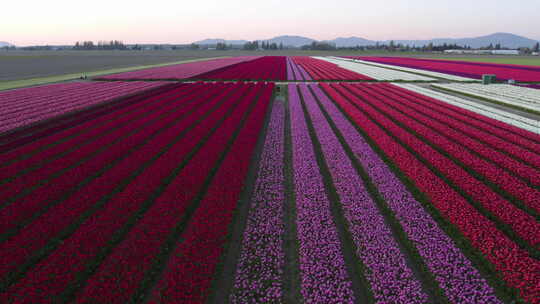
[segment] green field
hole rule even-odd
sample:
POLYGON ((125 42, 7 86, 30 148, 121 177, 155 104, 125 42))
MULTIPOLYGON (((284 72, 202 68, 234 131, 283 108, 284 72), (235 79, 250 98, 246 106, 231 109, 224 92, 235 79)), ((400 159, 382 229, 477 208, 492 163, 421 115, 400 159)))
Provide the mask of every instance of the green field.
POLYGON ((508 64, 524 65, 533 66, 540 66, 540 57, 508 57, 431 57, 428 59, 440 59, 458 61, 481 62, 487 63, 508 64))

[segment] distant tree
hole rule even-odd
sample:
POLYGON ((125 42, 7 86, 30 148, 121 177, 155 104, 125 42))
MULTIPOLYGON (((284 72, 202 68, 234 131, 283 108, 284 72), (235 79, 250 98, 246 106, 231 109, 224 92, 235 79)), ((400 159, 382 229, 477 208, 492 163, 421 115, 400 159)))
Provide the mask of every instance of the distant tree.
POLYGON ((280 42, 279 47, 280 50, 284 49, 283 48, 283 42, 280 42))
POLYGON ((538 42, 534 45, 533 50, 535 52, 539 52, 540 50, 540 43, 538 42))
POLYGON ((276 43, 272 43, 271 45, 270 43, 269 49, 273 50, 277 50, 278 49, 278 45, 276 43))
POLYGON ((197 44, 193 43, 190 45, 190 49, 191 49, 195 50, 200 48, 201 47, 197 44))
POLYGON ((497 50, 500 50, 501 48, 501 44, 499 43, 498 42, 495 46, 496 51, 497 50))

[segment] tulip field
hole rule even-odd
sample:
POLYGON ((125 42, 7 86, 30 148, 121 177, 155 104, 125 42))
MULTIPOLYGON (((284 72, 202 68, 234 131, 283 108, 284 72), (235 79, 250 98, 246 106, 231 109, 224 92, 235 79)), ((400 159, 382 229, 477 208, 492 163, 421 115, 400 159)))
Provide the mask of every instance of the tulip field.
MULTIPOLYGON (((244 56, 209 60, 109 75, 103 78, 0 91, 0 303, 472 303, 540 303, 540 132, 535 111, 539 104, 537 89, 500 83, 486 86, 452 79, 383 67, 401 59, 362 58, 362 62, 380 61, 385 63, 373 65, 336 57, 278 56, 244 56), (516 107, 529 109, 525 116, 516 107)), ((531 69, 476 64, 478 68, 509 69, 535 74, 531 69)), ((450 72, 438 67, 438 75, 450 72)), ((442 66, 445 62, 424 60, 442 66)))
POLYGON ((495 74, 500 79, 506 80, 511 79, 518 81, 529 82, 536 82, 540 81, 540 67, 526 66, 507 64, 499 64, 459 61, 455 61, 431 59, 425 59, 398 57, 350 57, 353 58, 373 62, 392 65, 431 71, 444 73, 471 78, 476 79, 481 79, 482 74, 495 74))

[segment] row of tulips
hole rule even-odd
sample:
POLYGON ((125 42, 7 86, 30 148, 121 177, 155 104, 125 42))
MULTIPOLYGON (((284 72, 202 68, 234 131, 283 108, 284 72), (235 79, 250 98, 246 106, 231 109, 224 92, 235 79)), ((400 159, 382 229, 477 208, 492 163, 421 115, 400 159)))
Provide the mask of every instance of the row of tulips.
POLYGON ((80 82, 74 82, 57 85, 48 85, 35 88, 31 88, 17 89, 12 91, 0 92, 0 133, 2 133, 40 121, 102 103, 127 95, 143 91, 155 87, 163 85, 163 82, 136 82, 114 83, 90 82, 78 83, 80 82))
MULTIPOLYGON (((373 99, 364 99, 352 94, 352 89, 344 86, 322 84, 326 92, 346 112, 348 117, 356 123, 373 143, 382 150, 392 163, 407 177, 412 181, 415 187, 426 195, 429 201, 448 222, 455 226, 474 248, 482 253, 486 260, 492 264, 507 285, 518 290, 521 297, 530 302, 537 303, 539 290, 537 284, 540 265, 536 259, 532 257, 499 229, 496 225, 470 204, 468 200, 452 187, 438 174, 425 164, 431 163, 431 168, 441 159, 434 163, 436 152, 424 146, 422 142, 415 140, 397 127, 394 123, 379 113, 369 104, 373 99)), ((448 176, 455 172, 447 172, 448 176)))
MULTIPOLYGON (((506 142, 520 145, 533 151, 538 149, 540 129, 540 122, 517 114, 488 105, 433 90, 415 85, 400 83, 394 83, 395 86, 406 89, 407 93, 414 96, 419 100, 424 100, 429 101, 433 104, 451 105, 450 111, 465 115, 463 116, 474 118, 469 125, 484 130, 492 130, 497 133, 497 137, 501 137, 506 142), (461 111, 453 111, 457 109, 461 109, 461 111)), ((488 134, 496 134, 489 131, 488 134)))
POLYGON ((356 59, 392 65, 438 72, 477 79, 481 79, 483 74, 495 74, 497 78, 506 80, 513 79, 517 81, 530 82, 540 81, 540 69, 532 67, 503 64, 492 64, 458 61, 421 59, 417 58, 393 57, 351 57, 356 59))
POLYGON ((100 79, 113 80, 137 80, 180 79, 186 79, 197 75, 244 62, 246 62, 262 57, 260 56, 239 56, 235 57, 231 57, 212 59, 202 61, 190 62, 140 70, 115 74, 109 75, 104 77, 100 77, 100 79))
POLYGON ((285 255, 283 251, 283 237, 285 230, 283 219, 285 194, 284 184, 285 180, 284 172, 285 116, 285 105, 280 101, 276 101, 273 105, 271 116, 258 170, 253 197, 251 201, 246 227, 243 233, 242 247, 236 271, 234 287, 230 297, 231 303, 275 303, 280 302, 283 296, 282 280, 285 255))
POLYGON ((321 60, 306 56, 296 56, 292 58, 293 62, 301 67, 310 74, 313 80, 371 80, 371 78, 361 74, 345 69, 340 67, 336 64, 321 60))
MULTIPOLYGON (((428 297, 422 289, 420 282, 415 277, 412 270, 407 264, 405 257, 384 218, 353 165, 317 104, 314 97, 309 91, 307 86, 303 85, 300 88, 307 111, 307 115, 312 122, 314 130, 320 144, 322 152, 332 179, 334 187, 339 198, 348 229, 357 251, 356 255, 358 259, 364 266, 366 277, 376 302, 396 303, 400 301, 410 303, 425 303, 428 297)), ((292 85, 289 89, 295 89, 292 85)))
POLYGON ((50 186, 54 188, 56 184, 62 184, 63 193, 70 188, 69 194, 41 203, 46 209, 37 214, 22 232, 14 235, 2 244, 2 257, 6 258, 3 269, 2 291, 10 295, 16 295, 20 289, 33 301, 74 293, 68 287, 84 283, 85 275, 95 271, 92 265, 104 257, 104 253, 112 249, 110 236, 123 237, 119 231, 128 231, 140 212, 144 211, 148 208, 146 198, 150 196, 166 174, 172 170, 171 164, 179 164, 183 158, 189 157, 190 153, 213 127, 213 123, 201 123, 201 118, 211 122, 220 121, 233 105, 248 89, 245 85, 204 85, 199 87, 199 98, 178 98, 178 103, 168 105, 170 114, 158 116, 153 124, 141 126, 141 130, 99 156, 88 166, 84 163, 72 174, 64 174, 50 186), (49 292, 44 294, 39 291, 44 278, 49 277, 52 267, 57 275, 55 283, 50 285, 49 292), (86 180, 78 184, 71 181, 80 175, 87 176, 86 180), (67 256, 72 258, 66 263, 67 256), (162 163, 167 160, 169 165, 162 163), (150 183, 157 186, 150 187, 150 183), (63 289, 68 286, 67 292, 63 289))
MULTIPOLYGON (((539 245, 540 227, 536 222, 535 218, 515 206, 451 160, 456 159, 464 163, 464 165, 484 175, 486 179, 493 181, 492 178, 496 178, 505 171, 464 150, 459 143, 452 142, 429 128, 429 124, 423 125, 395 110, 388 106, 384 101, 393 102, 391 98, 379 94, 368 86, 344 86, 352 91, 344 91, 350 99, 357 98, 362 101, 359 107, 377 121, 382 124, 398 138, 412 147, 414 151, 428 161, 435 168, 445 174, 447 178, 466 193, 488 211, 495 215, 499 220, 508 225, 522 238, 534 247, 539 245), (446 152, 450 157, 446 157, 441 152, 446 152), (419 139, 414 134, 421 136, 419 139)), ((524 185, 528 190, 528 196, 524 202, 526 204, 536 204, 540 198, 540 193, 524 185)), ((501 181, 506 186, 513 188, 514 186, 505 179, 501 181)))
POLYGON ((299 247, 298 251, 301 282, 301 295, 307 303, 354 303, 355 299, 350 276, 347 270, 337 227, 331 211, 331 203, 325 191, 325 185, 316 159, 316 155, 302 107, 299 94, 294 85, 289 85, 289 108, 291 124, 293 175, 294 184, 297 236, 299 247))
MULTIPOLYGON (((184 227, 179 244, 170 250, 170 258, 161 278, 153 289, 150 298, 150 303, 162 303, 167 301, 175 303, 184 302, 203 302, 208 296, 213 278, 227 239, 228 231, 245 181, 252 156, 260 134, 273 90, 273 84, 268 84, 260 87, 262 91, 256 103, 252 105, 251 112, 242 117, 237 115, 237 120, 242 119, 243 123, 228 143, 220 137, 216 138, 215 148, 227 145, 227 152, 210 182, 190 220, 184 227)), ((173 188, 169 187, 171 196, 176 197, 181 188, 173 188)))
POLYGON ((312 79, 309 75, 304 69, 303 67, 295 63, 291 58, 292 57, 287 57, 287 80, 304 81, 308 81, 312 80, 312 79))
POLYGON ((196 75, 190 78, 197 79, 208 79, 215 80, 213 79, 226 80, 287 80, 287 60, 285 56, 265 56, 260 58, 215 70, 205 73, 196 75))
POLYGON ((412 244, 417 249, 419 258, 427 265, 428 271, 432 273, 447 299, 454 303, 498 303, 493 291, 468 259, 461 252, 427 212, 377 154, 349 121, 318 86, 312 86, 315 95, 343 138, 354 154, 354 158, 366 172, 397 221, 412 244))

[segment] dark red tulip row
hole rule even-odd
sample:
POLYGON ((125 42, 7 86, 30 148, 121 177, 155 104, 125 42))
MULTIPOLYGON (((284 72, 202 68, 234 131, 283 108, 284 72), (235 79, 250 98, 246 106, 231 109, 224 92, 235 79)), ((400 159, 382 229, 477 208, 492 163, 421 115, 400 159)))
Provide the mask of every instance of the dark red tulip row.
POLYGON ((267 56, 257 59, 229 66, 219 69, 213 70, 209 72, 193 76, 192 79, 202 79, 237 80, 287 80, 287 65, 285 56, 267 56))
MULTIPOLYGON (((374 111, 366 106, 359 108, 364 101, 356 97, 349 96, 352 100, 344 97, 342 88, 325 84, 320 84, 327 93, 369 137, 409 179, 411 179, 419 190, 426 194, 430 201, 447 220, 458 228, 463 235, 470 241, 473 246, 483 253, 487 260, 493 264, 507 285, 519 290, 521 297, 533 303, 538 303, 540 291, 540 263, 498 229, 493 222, 489 220, 472 206, 468 201, 417 158, 417 154, 412 153, 395 140, 394 136, 403 138, 402 132, 389 126, 393 124, 390 120, 375 119, 383 124, 376 124, 371 115, 377 116, 374 111), (366 114, 369 109, 370 117, 366 114), (380 127, 384 125, 385 129, 380 127)), ((429 156, 424 152, 423 156, 429 156)))
MULTIPOLYGON (((273 89, 273 84, 267 84, 264 88, 250 114, 245 119, 244 123, 213 178, 193 215, 181 235, 181 240, 176 248, 172 251, 170 260, 161 279, 153 289, 149 303, 196 303, 203 302, 208 295, 211 282, 224 247, 229 226, 245 181, 250 160, 260 133, 273 89)), ((165 200, 176 201, 180 191, 185 185, 173 183, 165 193, 165 200)), ((223 146, 228 138, 219 138, 209 143, 215 150, 223 146)))
POLYGON ((296 57, 291 57, 294 63, 298 65, 304 69, 311 76, 313 80, 370 80, 373 78, 339 67, 338 65, 325 61, 306 56, 294 56, 296 57))
MULTIPOLYGON (((74 189, 69 197, 59 201, 46 212, 36 218, 21 232, 2 244, 1 248, 3 263, 2 278, 10 280, 8 294, 18 294, 23 289, 29 300, 41 302, 47 298, 60 295, 66 286, 76 278, 80 280, 84 278, 79 275, 106 245, 114 232, 125 226, 162 182, 165 177, 189 154, 214 126, 214 122, 218 122, 248 89, 246 85, 208 85, 200 86, 198 98, 179 99, 179 104, 169 110, 170 114, 145 127, 140 131, 106 151, 93 165, 76 170, 76 174, 89 177, 97 171, 102 173, 77 187, 68 181, 62 189, 74 189), (48 292, 44 294, 35 288, 51 275, 55 275, 54 284, 49 285, 48 292), (121 154, 115 150, 121 150, 125 156, 111 162, 109 154, 121 154), (28 272, 23 278, 8 275, 21 271, 28 272), (41 248, 41 258, 36 260, 35 253, 41 248)), ((64 174, 52 186, 76 178, 71 174, 64 174)))
POLYGON ((406 67, 426 70, 450 74, 477 79, 481 79, 483 74, 495 74, 497 78, 506 80, 511 79, 518 81, 529 82, 540 81, 540 69, 526 66, 520 66, 516 65, 480 63, 460 61, 421 59, 417 58, 393 57, 368 57, 363 56, 359 57, 349 57, 368 61, 406 67))
MULTIPOLYGON (((249 106, 260 92, 262 86, 257 86, 242 98, 232 113, 206 141, 203 147, 197 151, 194 155, 174 178, 145 214, 143 218, 139 220, 123 241, 107 258, 91 278, 78 297, 87 301, 100 302, 114 302, 123 303, 127 302, 141 282, 168 235, 183 218, 198 193, 202 190, 207 177, 226 147, 227 142, 239 125, 249 106), (110 288, 115 285, 119 288, 110 288)), ((158 170, 166 172, 171 171, 168 164, 181 163, 173 159, 179 157, 178 151, 171 151, 170 156, 164 155, 158 160, 162 165, 157 164, 152 167, 157 169, 147 173, 154 179, 159 180, 159 174, 158 170)), ((139 179, 142 186, 148 187, 148 177, 139 179)), ((192 139, 196 142, 196 138, 185 138, 189 143, 192 139)), ((194 128, 193 134, 198 134, 194 128)))

